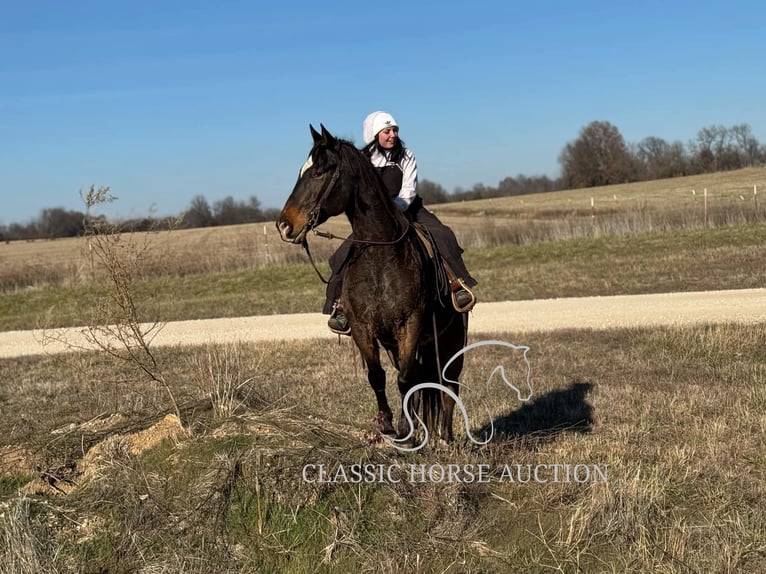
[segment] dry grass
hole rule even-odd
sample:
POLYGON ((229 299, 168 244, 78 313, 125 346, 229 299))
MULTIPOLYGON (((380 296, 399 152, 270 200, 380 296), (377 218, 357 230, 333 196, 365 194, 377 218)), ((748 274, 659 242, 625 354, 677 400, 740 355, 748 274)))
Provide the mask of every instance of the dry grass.
MULTIPOLYGON (((266 223, 199 229, 180 229, 147 233, 125 234, 124 241, 126 247, 147 244, 143 270, 146 276, 183 276, 196 273, 212 273, 264 266, 273 263, 302 262, 302 251, 280 241, 273 223, 266 223)), ((0 244, 0 260, 4 264, 0 278, 0 290, 5 291, 33 286, 53 285, 76 286, 103 279, 103 271, 93 253, 87 238, 66 238, 62 239, 0 244)))
POLYGON ((169 438, 135 454, 122 447, 133 434, 164 417, 162 392, 148 382, 127 379, 108 362, 93 356, 3 361, 3 380, 19 381, 0 396, 0 453, 24 452, 23 462, 3 466, 4 532, 19 572, 331 572, 340 571, 627 572, 761 572, 766 566, 766 503, 764 441, 766 426, 766 324, 752 327, 721 325, 683 329, 582 331, 527 335, 523 342, 508 332, 480 335, 531 346, 533 398, 525 404, 495 383, 485 389, 486 376, 500 360, 517 381, 525 376, 518 356, 504 357, 492 349, 470 357, 463 378, 472 431, 479 436, 492 419, 497 435, 483 449, 464 442, 460 426, 455 447, 406 455, 369 442, 374 403, 351 343, 278 343, 232 348, 162 350, 160 358, 173 375, 189 434, 169 438), (307 484, 301 470, 309 464, 488 465, 492 480, 486 483, 307 484), (503 465, 591 464, 608 468, 607 482, 512 483, 500 480, 503 465), (15 494, 42 471, 77 485, 69 494, 15 494), (232 409, 213 411, 208 387, 200 388, 200 377, 238 391, 232 409), (83 460, 99 460, 86 479, 78 473, 83 460), (98 445, 100 458, 84 456, 98 445))
MULTIPOLYGON (((646 205, 637 213, 621 208, 608 213, 597 203, 595 225, 587 210, 562 211, 561 204, 584 200, 593 189, 493 200, 494 216, 486 217, 487 201, 434 207, 456 230, 466 248, 465 260, 479 282, 478 295, 481 301, 761 287, 766 279, 766 271, 761 264, 766 246, 766 226, 738 196, 747 183, 762 177, 766 170, 743 170, 709 177, 728 199, 726 203, 711 192, 710 222, 705 226, 699 210, 699 195, 674 216, 668 215, 669 197, 704 179, 668 180, 665 185, 679 186, 663 190, 661 182, 614 187, 615 202, 628 206, 639 197, 646 205)), ((279 241, 271 223, 198 230, 181 230, 121 237, 119 246, 142 255, 132 278, 142 322, 318 311, 324 290, 301 247, 279 241)), ((108 275, 85 239, 0 245, 0 321, 1 330, 73 326, 87 323, 108 292, 108 275)), ((326 260, 339 242, 313 239, 311 248, 325 276, 328 271, 326 260)), ((326 226, 341 237, 348 232, 348 223, 338 217, 326 226)))
MULTIPOLYGON (((467 265, 479 282, 477 290, 480 301, 492 301, 581 296, 630 294, 762 287, 766 281, 766 269, 762 264, 766 251, 766 224, 748 224, 713 228, 696 228, 631 235, 584 237, 522 245, 510 244, 466 250, 465 257, 467 265)), ((195 274, 183 277, 139 277, 134 283, 138 313, 143 322, 150 323, 179 320, 319 311, 324 295, 324 287, 309 264, 305 262, 298 264, 284 264, 226 273, 195 274)), ((0 294, 0 330, 61 327, 87 324, 108 294, 107 286, 81 285, 76 287, 50 287, 0 294)))
POLYGON ((670 213, 689 210, 697 213, 699 219, 703 214, 704 189, 708 190, 709 208, 711 213, 719 206, 730 204, 744 205, 744 211, 754 210, 754 184, 758 189, 760 210, 766 207, 760 194, 766 194, 766 168, 749 168, 740 170, 668 179, 520 196, 471 201, 437 206, 439 215, 503 215, 523 217, 529 219, 561 219, 565 216, 574 214, 589 218, 592 214, 590 199, 594 198, 596 216, 618 212, 635 213, 648 209, 662 213, 670 213))
MULTIPOLYGON (((444 221, 454 229, 464 247, 469 249, 509 244, 526 244, 588 236, 612 236, 705 226, 703 189, 709 189, 707 226, 731 225, 763 220, 766 213, 766 197, 756 207, 753 192, 754 184, 766 195, 766 168, 750 168, 737 171, 649 182, 430 206, 444 221), (593 211, 589 202, 593 196, 595 200, 593 211)), ((152 233, 143 268, 147 277, 223 273, 280 264, 306 262, 302 250, 280 240, 272 221, 256 224, 152 233)), ((103 273, 85 238, 0 243, 0 292, 52 285, 75 287, 101 280, 103 273)), ((312 248, 318 260, 326 260, 338 243, 314 239, 312 248)), ((343 237, 350 232, 348 223, 341 217, 324 225, 327 230, 343 237)), ((125 243, 147 241, 144 233, 126 236, 125 243)))
MULTIPOLYGON (((349 340, 156 350, 155 355, 182 417, 168 417, 167 393, 149 375, 103 355, 87 353, 0 361, 0 551, 0 572, 232 573, 237 572, 761 572, 766 571, 766 390, 766 326, 711 325, 684 329, 576 330, 518 337, 512 333, 472 334, 472 340, 497 339, 531 346, 533 397, 526 403, 496 381, 485 384, 492 370, 502 362, 515 385, 522 386, 526 372, 520 357, 488 348, 470 356, 462 378, 471 434, 480 437, 494 427, 494 438, 485 448, 471 444, 457 420, 455 445, 404 454, 378 443, 372 422, 376 408, 357 353, 349 340), (306 464, 335 468, 357 464, 443 467, 488 465, 488 482, 378 481, 358 484, 305 481, 306 464), (607 481, 509 482, 504 469, 576 464, 599 466, 607 481)), ((589 293, 623 289, 641 293, 640 277, 666 287, 699 275, 700 245, 707 275, 719 285, 737 265, 748 270, 733 276, 736 284, 763 277, 752 262, 762 260, 762 225, 702 229, 690 219, 681 231, 626 236, 625 210, 615 215, 609 236, 571 224, 568 235, 540 244, 532 235, 504 234, 496 222, 494 243, 467 254, 489 283, 536 284, 534 293, 583 288, 589 293)), ((184 279, 217 264, 215 255, 236 238, 208 237, 192 248, 196 231, 155 235, 156 246, 143 262, 149 278, 160 266, 184 279)), ((78 294, 100 272, 81 254, 64 266, 78 294)), ((261 265, 265 273, 282 274, 290 265, 257 264, 254 247, 243 261, 221 265, 261 265)), ((555 207, 541 204, 528 213, 555 226, 561 225, 555 207)), ((294 286, 292 297, 305 284, 288 275, 273 284, 294 286)), ((140 304, 153 291, 148 278, 135 297, 140 304)), ((221 273, 209 273, 208 289, 221 290, 221 273)), ((640 225, 656 225, 654 206, 640 225)), ((573 214, 572 221, 589 222, 587 211, 573 214)), ((479 212, 465 217, 485 222, 479 212)), ((246 234, 248 225, 230 232, 246 234)), ((226 288, 242 291, 235 281, 226 288)))

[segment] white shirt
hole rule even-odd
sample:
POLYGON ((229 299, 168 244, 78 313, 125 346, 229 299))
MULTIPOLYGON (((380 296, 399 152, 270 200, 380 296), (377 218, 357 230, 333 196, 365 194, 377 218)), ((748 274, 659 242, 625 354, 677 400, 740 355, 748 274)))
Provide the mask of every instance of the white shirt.
POLYGON ((417 166, 415 158, 413 154, 409 149, 405 148, 402 157, 398 163, 392 161, 385 155, 375 148, 370 158, 372 165, 376 167, 383 167, 395 165, 402 171, 402 186, 397 197, 393 199, 395 203, 403 212, 408 208, 417 195, 416 189, 417 185, 417 166))

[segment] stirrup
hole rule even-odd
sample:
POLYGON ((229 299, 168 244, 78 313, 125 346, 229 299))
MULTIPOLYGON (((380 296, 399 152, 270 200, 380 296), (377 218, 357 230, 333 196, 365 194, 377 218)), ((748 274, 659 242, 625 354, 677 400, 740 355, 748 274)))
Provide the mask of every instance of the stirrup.
POLYGON ((461 278, 456 278, 451 285, 451 297, 453 306, 456 311, 460 313, 465 313, 471 311, 477 302, 477 298, 473 292, 465 283, 461 278), (461 289, 461 288, 470 295, 471 299, 470 302, 461 307, 458 303, 456 297, 456 292, 461 289))
POLYGON ((337 334, 340 335, 347 335, 347 336, 351 334, 351 330, 350 326, 347 326, 345 330, 343 330, 336 328, 332 326, 328 323, 328 327, 332 332, 337 334))
POLYGON ((345 315, 339 307, 337 301, 333 307, 331 315, 328 321, 328 328, 333 332, 340 335, 350 335, 351 329, 347 319, 345 315), (333 326, 334 321, 337 317, 338 314, 342 315, 345 320, 346 328, 344 329, 337 328, 333 326))

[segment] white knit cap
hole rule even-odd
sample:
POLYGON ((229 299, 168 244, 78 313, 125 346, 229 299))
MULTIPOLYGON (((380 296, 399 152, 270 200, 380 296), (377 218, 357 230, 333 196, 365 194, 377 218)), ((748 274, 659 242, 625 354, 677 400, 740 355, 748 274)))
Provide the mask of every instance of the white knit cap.
POLYGON ((380 131, 387 128, 398 127, 396 120, 389 113, 381 111, 377 111, 368 115, 363 122, 363 137, 365 145, 372 142, 380 131))

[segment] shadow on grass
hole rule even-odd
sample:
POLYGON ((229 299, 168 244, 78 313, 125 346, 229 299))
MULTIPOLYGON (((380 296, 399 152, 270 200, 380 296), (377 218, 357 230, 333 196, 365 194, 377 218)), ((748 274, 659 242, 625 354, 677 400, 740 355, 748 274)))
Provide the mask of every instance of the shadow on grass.
POLYGON ((554 390, 525 404, 520 408, 497 417, 489 423, 472 432, 477 437, 489 436, 494 425, 494 437, 492 442, 518 442, 531 447, 550 441, 563 432, 589 433, 593 424, 593 407, 587 402, 587 396, 594 387, 591 382, 575 380, 571 382, 567 388, 554 390))

